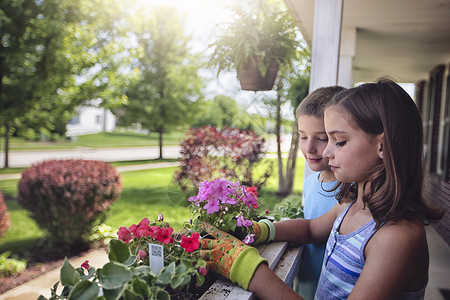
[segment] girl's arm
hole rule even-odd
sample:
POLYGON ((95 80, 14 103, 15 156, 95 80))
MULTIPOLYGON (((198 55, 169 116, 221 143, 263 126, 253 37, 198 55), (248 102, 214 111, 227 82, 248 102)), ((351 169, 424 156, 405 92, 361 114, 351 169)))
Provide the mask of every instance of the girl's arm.
POLYGON ((253 292, 254 292, 258 299, 284 299, 288 300, 293 299, 304 299, 282 281, 266 264, 260 264, 256 270, 249 284, 248 289, 253 292))
POLYGON ((305 219, 300 219, 288 220, 274 223, 276 230, 275 241, 287 241, 301 244, 318 243, 326 242, 332 227, 333 223, 339 214, 347 204, 342 204, 337 203, 331 210, 319 217, 311 220, 305 219))
POLYGON ((365 250, 366 261, 362 272, 353 290, 348 299, 399 299, 402 292, 406 291, 411 292, 420 290, 426 285, 428 278, 428 251, 424 226, 420 221, 410 221, 402 220, 394 224, 386 224, 376 233, 368 243, 365 250))

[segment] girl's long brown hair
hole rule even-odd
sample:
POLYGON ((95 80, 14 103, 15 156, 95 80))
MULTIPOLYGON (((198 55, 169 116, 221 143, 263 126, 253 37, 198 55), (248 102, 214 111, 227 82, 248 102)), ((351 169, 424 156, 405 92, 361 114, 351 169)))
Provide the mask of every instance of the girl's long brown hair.
MULTIPOLYGON (((410 220, 419 218, 426 224, 440 219, 444 213, 443 209, 437 209, 431 208, 424 203, 422 194, 423 178, 423 134, 422 121, 418 110, 413 100, 399 85, 389 79, 382 79, 374 83, 364 84, 355 88, 343 91, 334 97, 329 106, 335 105, 345 109, 351 116, 358 126, 368 134, 378 135, 384 133, 382 149, 384 157, 380 164, 373 171, 363 198, 364 204, 369 208, 378 227, 387 222, 395 222, 401 219, 406 219, 410 220)), ((337 195, 339 201, 354 196, 356 191, 356 184, 342 183, 341 188, 337 195)))

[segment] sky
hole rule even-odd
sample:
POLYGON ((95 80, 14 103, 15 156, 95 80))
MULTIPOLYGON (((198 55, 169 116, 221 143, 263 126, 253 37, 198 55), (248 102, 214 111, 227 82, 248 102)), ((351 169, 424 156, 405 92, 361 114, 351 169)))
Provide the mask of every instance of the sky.
MULTIPOLYGON (((192 41, 191 46, 193 52, 198 52, 208 54, 208 45, 214 41, 214 34, 218 26, 222 25, 231 19, 231 15, 226 6, 231 1, 215 0, 139 0, 156 7, 163 5, 175 7, 179 13, 184 19, 186 26, 186 34, 192 36, 192 41)), ((275 91, 258 92, 246 91, 241 90, 235 72, 226 72, 217 77, 215 72, 208 71, 204 70, 200 75, 210 81, 204 91, 206 98, 211 100, 215 95, 222 94, 227 95, 233 98, 250 113, 255 113, 266 116, 268 111, 262 103, 261 98, 266 97, 276 97, 275 91)), ((414 84, 400 84, 410 95, 414 100, 414 84)), ((283 109, 283 116, 292 120, 292 109, 288 103, 283 109)))

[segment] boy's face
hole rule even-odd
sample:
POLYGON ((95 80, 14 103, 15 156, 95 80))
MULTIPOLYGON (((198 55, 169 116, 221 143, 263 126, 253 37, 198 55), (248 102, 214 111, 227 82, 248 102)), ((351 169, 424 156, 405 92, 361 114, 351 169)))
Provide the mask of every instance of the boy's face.
POLYGON ((325 131, 324 122, 323 118, 312 116, 306 115, 302 115, 298 117, 298 126, 300 137, 300 145, 301 151, 305 158, 309 166, 312 170, 316 172, 325 170, 329 168, 327 159, 323 158, 322 154, 328 142, 328 138, 325 131))

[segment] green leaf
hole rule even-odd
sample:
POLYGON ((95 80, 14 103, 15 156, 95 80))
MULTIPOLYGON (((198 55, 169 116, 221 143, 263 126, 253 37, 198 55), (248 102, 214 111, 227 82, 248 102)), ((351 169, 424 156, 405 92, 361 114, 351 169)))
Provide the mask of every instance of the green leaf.
POLYGON ((124 285, 116 289, 107 289, 103 288, 103 294, 106 300, 118 300, 123 294, 126 287, 126 285, 124 285))
POLYGON ((156 284, 165 286, 169 284, 171 282, 172 274, 171 272, 167 271, 167 269, 161 272, 161 273, 158 277, 156 281, 156 284))
POLYGON ((138 278, 135 278, 132 283, 133 291, 137 294, 142 296, 146 299, 148 299, 150 295, 150 289, 146 282, 138 278))
POLYGON ((203 285, 204 281, 205 283, 205 278, 202 274, 198 273, 195 273, 197 286, 199 286, 203 285))
POLYGON ((99 288, 97 284, 98 283, 87 281, 89 280, 84 280, 79 282, 78 282, 74 287, 69 294, 68 299, 69 300, 95 300, 99 293, 99 288))
POLYGON ((185 274, 185 275, 176 276, 172 277, 172 279, 170 283, 172 288, 176 289, 177 288, 182 287, 188 283, 189 283, 190 279, 190 275, 189 274, 185 274))
POLYGON ((175 272, 177 275, 181 275, 187 272, 188 268, 185 268, 187 267, 183 265, 179 265, 178 267, 177 265, 175 272))
POLYGON ((156 299, 159 300, 170 300, 170 296, 168 292, 164 290, 158 290, 158 291, 156 295, 156 299))
POLYGON ((131 254, 130 250, 127 244, 122 241, 117 239, 114 239, 110 241, 110 251, 108 256, 111 262, 112 261, 123 263, 127 262, 130 258, 131 254))
POLYGON ((141 296, 136 294, 132 291, 128 289, 126 289, 124 293, 124 299, 127 300, 143 300, 145 299, 141 296))
POLYGON ((66 257, 60 272, 60 276, 61 282, 63 286, 74 286, 80 280, 80 276, 79 274, 72 265, 71 265, 66 257))
POLYGON ((129 281, 132 277, 132 273, 125 265, 112 261, 104 265, 100 272, 101 276, 98 277, 102 285, 105 289, 114 289, 118 288, 122 286, 129 281))

